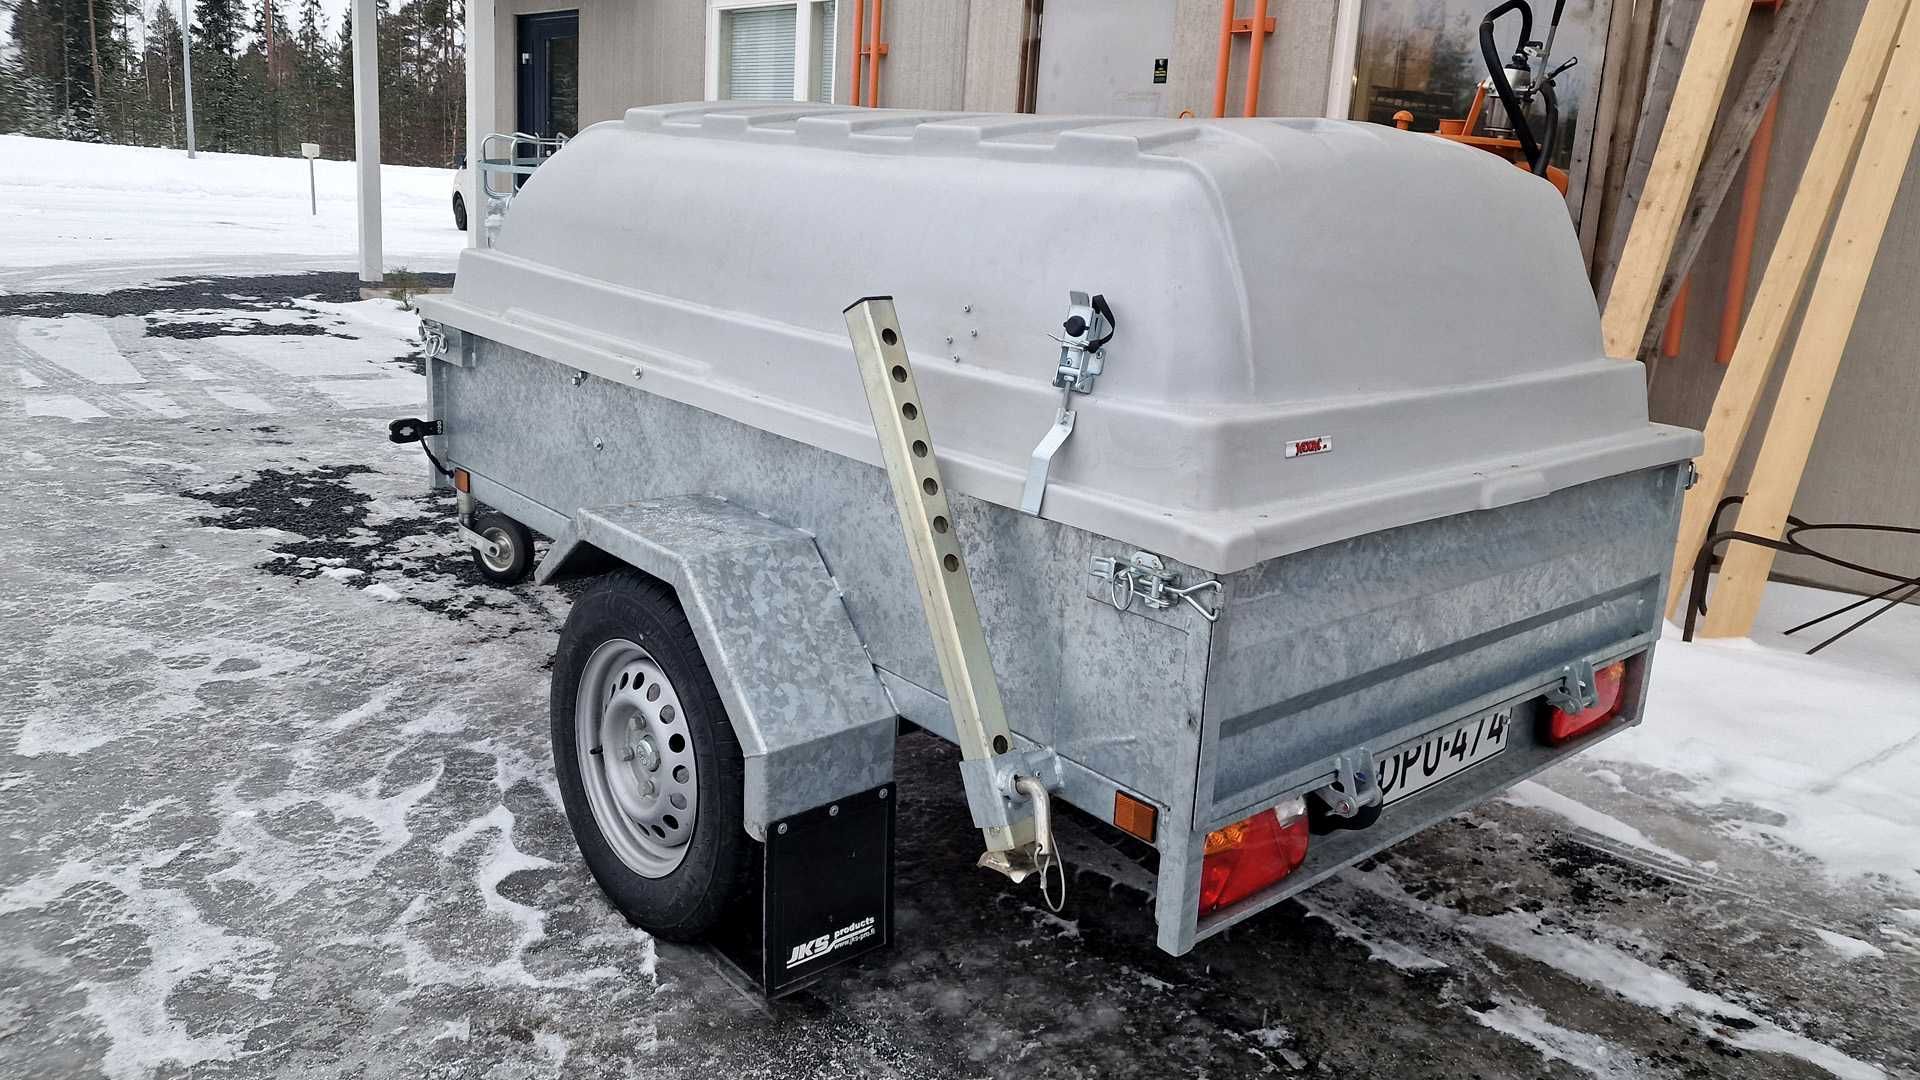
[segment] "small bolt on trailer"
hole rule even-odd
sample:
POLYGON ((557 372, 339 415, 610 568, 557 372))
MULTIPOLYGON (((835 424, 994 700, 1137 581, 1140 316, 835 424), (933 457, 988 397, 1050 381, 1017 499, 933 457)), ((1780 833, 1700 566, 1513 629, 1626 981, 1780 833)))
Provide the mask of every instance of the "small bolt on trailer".
POLYGON ((1574 235, 1553 187, 1479 150, 1378 126, 1311 120, 1178 121, 937 114, 811 106, 703 103, 643 108, 581 133, 527 181, 493 248, 464 252, 453 294, 423 299, 431 416, 396 423, 395 439, 422 441, 460 495, 460 535, 507 577, 526 571, 531 529, 552 537, 538 579, 586 578, 554 657, 550 725, 559 787, 586 866, 632 922, 668 939, 716 938, 773 995, 892 939, 895 737, 902 717, 960 746, 960 783, 989 868, 1058 897, 1065 873, 1051 821, 1063 801, 1153 852, 1157 944, 1176 956, 1322 878, 1639 721, 1694 432, 1648 423, 1639 367, 1606 358, 1574 235), (1493 329, 1477 275, 1489 236, 1532 255, 1503 291, 1520 327, 1493 329))

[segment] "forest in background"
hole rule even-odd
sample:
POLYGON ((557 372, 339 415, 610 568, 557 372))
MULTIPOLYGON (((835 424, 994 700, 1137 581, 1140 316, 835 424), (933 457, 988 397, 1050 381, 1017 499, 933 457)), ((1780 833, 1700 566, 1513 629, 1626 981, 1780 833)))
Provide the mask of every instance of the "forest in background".
MULTIPOLYGON (((0 44, 0 132, 147 146, 185 147, 182 41, 178 0, 0 0, 0 13, 11 14, 11 28, 0 44)), ((326 158, 353 157, 352 41, 349 17, 332 33, 319 0, 300 0, 291 20, 282 0, 192 0, 192 89, 198 150, 297 157, 302 142, 317 142, 326 158)), ((380 0, 378 12, 382 156, 387 164, 448 166, 464 144, 463 0, 403 0, 397 8, 380 0)))

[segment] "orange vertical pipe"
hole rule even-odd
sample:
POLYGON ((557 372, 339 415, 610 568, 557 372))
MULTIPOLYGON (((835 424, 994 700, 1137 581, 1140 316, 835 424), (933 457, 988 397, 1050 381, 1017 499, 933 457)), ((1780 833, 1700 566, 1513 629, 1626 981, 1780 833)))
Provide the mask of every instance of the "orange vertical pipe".
POLYGON ((1268 4, 1268 0, 1256 0, 1251 31, 1250 57, 1244 101, 1243 115, 1251 117, 1257 114, 1262 67, 1268 4))
POLYGON ((877 107, 878 89, 880 78, 880 60, 881 54, 883 6, 885 0, 872 0, 873 8, 871 30, 871 42, 872 56, 869 71, 866 103, 868 107, 877 107))
POLYGON ((852 28, 853 48, 853 58, 850 69, 851 79, 851 91, 847 102, 853 105, 860 105, 863 91, 863 70, 865 55, 864 26, 864 14, 867 0, 855 0, 852 28))
POLYGON ((1768 164, 1780 97, 1776 88, 1750 145, 1733 251, 1729 266, 1726 291, 1715 361, 1724 366, 1731 362, 1741 331, 1754 244, 1768 170, 1768 164))
POLYGON ((1663 357, 1670 359, 1678 357, 1680 353, 1688 303, 1691 286, 1690 276, 1681 285, 1675 297, 1668 322, 1661 339, 1660 349, 1663 357))
POLYGON ((1215 90, 1212 115, 1216 118, 1224 117, 1225 111, 1232 42, 1235 0, 1223 0, 1219 39, 1215 90))

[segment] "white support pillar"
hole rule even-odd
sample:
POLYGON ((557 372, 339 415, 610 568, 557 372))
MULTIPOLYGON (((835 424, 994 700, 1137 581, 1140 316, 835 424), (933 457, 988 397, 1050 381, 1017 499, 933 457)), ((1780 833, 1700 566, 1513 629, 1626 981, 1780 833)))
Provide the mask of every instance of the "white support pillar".
POLYGON ((467 246, 476 248, 486 246, 487 197, 485 176, 482 170, 482 140, 493 128, 496 105, 495 11, 492 0, 466 0, 466 155, 468 178, 464 196, 468 219, 467 246))
POLYGON ((354 111, 358 205, 358 229, 360 276, 363 283, 376 284, 383 280, 380 126, 376 0, 352 0, 354 111))
POLYGON ((1330 61, 1328 90, 1324 115, 1330 119, 1345 120, 1351 116, 1353 81, 1356 72, 1361 0, 1338 0, 1330 61))
POLYGON ((191 159, 196 157, 196 137, 193 99, 191 53, 193 48, 191 17, 187 0, 180 0, 180 28, 182 36, 185 137, 187 156, 191 159))

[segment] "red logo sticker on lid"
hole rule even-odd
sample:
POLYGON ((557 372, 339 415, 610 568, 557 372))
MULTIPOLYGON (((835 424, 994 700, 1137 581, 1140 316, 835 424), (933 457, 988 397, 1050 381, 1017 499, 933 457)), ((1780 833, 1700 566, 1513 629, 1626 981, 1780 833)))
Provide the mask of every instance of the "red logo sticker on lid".
POLYGON ((1331 436, 1322 436, 1291 441, 1285 444, 1284 456, 1289 459, 1297 457, 1328 452, 1332 447, 1331 436))

